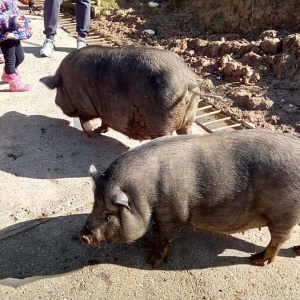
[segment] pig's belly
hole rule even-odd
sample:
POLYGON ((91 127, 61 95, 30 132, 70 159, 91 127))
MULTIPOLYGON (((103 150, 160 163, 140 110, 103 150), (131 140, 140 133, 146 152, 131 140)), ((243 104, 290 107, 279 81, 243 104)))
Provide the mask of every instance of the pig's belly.
POLYGON ((212 219, 206 222, 203 222, 203 220, 197 221, 193 220, 190 222, 190 226, 195 229, 201 230, 214 233, 221 234, 231 234, 245 231, 249 229, 260 228, 268 225, 267 219, 265 217, 261 216, 257 216, 249 220, 246 220, 243 222, 239 220, 235 222, 232 220, 225 219, 221 221, 216 219, 214 223, 212 219))

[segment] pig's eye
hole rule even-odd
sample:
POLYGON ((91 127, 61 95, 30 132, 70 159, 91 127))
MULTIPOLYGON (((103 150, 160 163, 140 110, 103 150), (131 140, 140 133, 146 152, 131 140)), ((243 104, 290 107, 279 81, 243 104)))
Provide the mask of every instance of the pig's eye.
POLYGON ((115 215, 115 212, 107 212, 105 216, 106 223, 107 222, 109 222, 111 218, 111 217, 115 215))

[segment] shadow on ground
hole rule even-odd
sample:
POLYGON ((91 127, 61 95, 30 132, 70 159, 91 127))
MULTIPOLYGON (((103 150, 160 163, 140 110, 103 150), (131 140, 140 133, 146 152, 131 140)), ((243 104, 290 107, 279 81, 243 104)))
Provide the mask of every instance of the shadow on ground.
MULTIPOLYGON (((48 59, 40 55, 40 50, 42 46, 43 45, 39 45, 36 47, 32 47, 24 46, 23 49, 24 49, 24 53, 28 53, 33 54, 36 58, 41 59, 48 59)), ((75 46, 76 41, 74 39, 74 47, 56 47, 55 50, 57 52, 65 52, 66 54, 66 55, 75 50, 76 49, 75 46)))
MULTIPOLYGON (((131 244, 103 244, 95 246, 82 246, 77 237, 87 217, 87 213, 67 216, 51 218, 40 225, 3 239, 3 233, 14 229, 15 225, 0 231, 0 279, 11 278, 24 278, 38 276, 51 276, 63 274, 89 265, 102 264, 112 264, 141 269, 153 269, 146 262, 153 239, 152 231, 136 242, 131 244)), ((208 233, 198 232, 183 228, 176 241, 169 261, 161 266, 161 270, 203 269, 207 268, 241 264, 248 264, 250 253, 261 251, 263 248, 232 236, 213 235, 208 233), (247 253, 243 255, 248 257, 226 256, 218 256, 226 249, 233 249, 247 253)), ((292 249, 283 249, 279 252, 281 256, 294 257, 292 249)), ((30 221, 17 224, 18 227, 28 225, 30 221)))
POLYGON ((26 115, 13 111, 11 111, 0 117, 0 170, 23 177, 47 179, 82 177, 87 176, 87 171, 91 163, 94 164, 102 171, 106 169, 112 160, 129 148, 115 139, 108 136, 97 134, 92 134, 92 138, 88 138, 84 132, 70 126, 68 120, 53 118, 40 115, 26 115))

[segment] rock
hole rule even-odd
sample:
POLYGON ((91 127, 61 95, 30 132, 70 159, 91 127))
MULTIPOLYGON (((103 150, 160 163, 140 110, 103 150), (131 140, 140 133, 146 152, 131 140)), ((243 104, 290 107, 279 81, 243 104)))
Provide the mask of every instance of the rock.
POLYGON ((293 35, 289 35, 283 39, 283 52, 286 53, 293 51, 299 51, 300 47, 300 34, 291 34, 293 35))
POLYGON ((260 78, 260 77, 259 73, 249 66, 244 66, 240 63, 236 61, 229 55, 224 55, 220 60, 220 70, 223 71, 225 79, 230 81, 231 82, 240 82, 246 84, 248 84, 252 82, 257 82, 260 78))
POLYGON ((208 43, 206 49, 207 54, 212 57, 216 57, 219 56, 219 52, 221 47, 223 43, 222 41, 216 41, 214 42, 208 43))
POLYGON ((263 32, 262 32, 260 36, 260 39, 264 40, 266 38, 275 38, 277 35, 277 31, 275 30, 267 30, 263 32))
POLYGON ((263 110, 268 109, 272 107, 274 103, 273 101, 266 97, 253 96, 251 93, 244 90, 235 90, 226 94, 226 96, 230 98, 233 102, 239 106, 241 105, 245 108, 249 110, 263 110))
POLYGON ((265 38, 260 44, 261 49, 265 52, 263 53, 274 55, 278 52, 280 48, 282 43, 280 39, 278 38, 265 38))
POLYGON ((252 52, 247 53, 243 56, 242 61, 244 64, 248 64, 252 65, 255 64, 260 64, 262 59, 261 56, 251 51, 252 52))

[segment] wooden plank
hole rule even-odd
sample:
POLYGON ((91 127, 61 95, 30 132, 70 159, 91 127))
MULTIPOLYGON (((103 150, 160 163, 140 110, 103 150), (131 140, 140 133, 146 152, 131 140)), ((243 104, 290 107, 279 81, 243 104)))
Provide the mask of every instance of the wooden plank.
POLYGON ((224 121, 231 120, 231 117, 225 117, 223 118, 214 120, 207 122, 202 123, 204 126, 215 123, 224 121))
POLYGON ((212 129, 212 133, 213 132, 225 129, 237 127, 241 126, 241 124, 239 123, 235 123, 237 124, 234 124, 218 128, 214 129, 212 129))
POLYGON ((60 22, 60 27, 68 27, 72 26, 72 27, 76 26, 76 22, 73 22, 67 21, 65 22, 60 22))
POLYGON ((255 129, 255 124, 249 123, 245 121, 242 120, 241 122, 243 126, 244 126, 249 129, 255 129))
POLYGON ((202 124, 203 123, 197 122, 197 121, 196 119, 196 123, 202 128, 206 131, 210 133, 212 133, 212 131, 207 127, 202 124))
POLYGON ((221 111, 222 110, 218 110, 211 112, 200 115, 197 116, 197 120, 199 118, 208 116, 220 113, 221 111))
POLYGON ((197 111, 201 111, 207 109, 212 108, 212 105, 205 105, 207 106, 199 107, 198 107, 197 111))
POLYGON ((89 41, 94 42, 92 41, 98 42, 96 41, 101 41, 105 40, 104 36, 103 38, 100 38, 99 36, 97 37, 87 37, 86 39, 87 43, 89 41))

